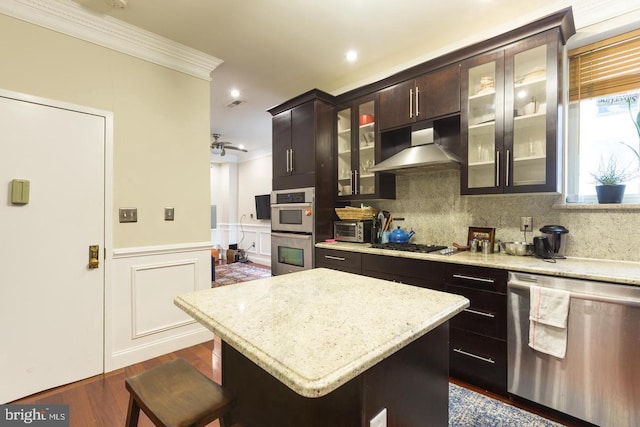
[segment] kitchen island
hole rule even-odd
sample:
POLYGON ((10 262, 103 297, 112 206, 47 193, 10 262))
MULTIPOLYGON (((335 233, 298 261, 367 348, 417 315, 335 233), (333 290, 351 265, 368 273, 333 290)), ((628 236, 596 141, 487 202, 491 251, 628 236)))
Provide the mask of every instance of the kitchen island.
POLYGON ((238 404, 232 412, 233 420, 245 426, 369 426, 369 420, 386 408, 388 426, 411 425, 448 425, 448 320, 468 306, 469 301, 462 296, 321 268, 180 295, 174 303, 222 339, 222 371, 223 385, 238 395, 238 404))

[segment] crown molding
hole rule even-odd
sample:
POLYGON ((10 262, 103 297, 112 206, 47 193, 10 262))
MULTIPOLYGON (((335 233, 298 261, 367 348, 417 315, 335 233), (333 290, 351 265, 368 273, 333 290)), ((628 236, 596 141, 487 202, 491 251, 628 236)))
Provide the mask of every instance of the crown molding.
POLYGON ((199 78, 211 81, 211 72, 224 61, 215 57, 113 18, 89 11, 71 0, 1 0, 0 5, 0 13, 40 26, 150 62, 199 78))

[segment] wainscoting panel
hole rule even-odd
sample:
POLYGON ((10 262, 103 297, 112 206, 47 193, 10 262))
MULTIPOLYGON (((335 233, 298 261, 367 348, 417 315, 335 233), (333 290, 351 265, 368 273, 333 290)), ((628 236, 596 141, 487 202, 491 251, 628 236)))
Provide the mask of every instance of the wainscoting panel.
POLYGON ((213 334, 173 304, 173 299, 180 294, 197 290, 211 288, 211 265, 210 242, 137 248, 114 249, 112 283, 107 296, 105 330, 105 371, 110 371, 212 339, 213 334))
POLYGON ((141 265, 132 267, 132 296, 131 301, 132 323, 132 340, 148 335, 190 324, 195 323, 194 319, 178 308, 172 302, 175 295, 197 290, 197 258, 180 262, 172 262, 163 264, 141 265))
POLYGON ((271 223, 265 221, 265 223, 255 224, 223 223, 218 223, 216 229, 211 229, 211 238, 213 247, 220 245, 224 250, 228 249, 230 243, 237 243, 240 249, 244 249, 248 256, 250 261, 263 265, 271 266, 271 223), (255 243, 255 247, 252 247, 252 243, 255 243))

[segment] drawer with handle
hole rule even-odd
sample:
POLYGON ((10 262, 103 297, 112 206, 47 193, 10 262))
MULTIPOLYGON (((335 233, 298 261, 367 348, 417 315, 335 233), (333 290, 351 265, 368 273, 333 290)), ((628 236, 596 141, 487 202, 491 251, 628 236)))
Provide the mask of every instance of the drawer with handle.
POLYGON ((315 259, 315 263, 316 267, 324 267, 352 273, 361 274, 362 270, 362 254, 355 252, 336 250, 320 248, 316 248, 315 259))
POLYGON ((506 309, 507 301, 505 295, 463 287, 448 285, 447 292, 464 296, 470 300, 470 306, 460 313, 451 319, 450 324, 452 328, 462 329, 495 338, 506 339, 506 309))
POLYGON ((448 285, 452 285, 477 289, 501 293, 506 294, 507 288, 507 279, 508 273, 506 270, 460 265, 450 265, 446 280, 448 285))
POLYGON ((506 352, 506 341, 481 336, 473 333, 451 328, 450 333, 450 372, 452 376, 501 394, 506 394, 507 369, 506 352))

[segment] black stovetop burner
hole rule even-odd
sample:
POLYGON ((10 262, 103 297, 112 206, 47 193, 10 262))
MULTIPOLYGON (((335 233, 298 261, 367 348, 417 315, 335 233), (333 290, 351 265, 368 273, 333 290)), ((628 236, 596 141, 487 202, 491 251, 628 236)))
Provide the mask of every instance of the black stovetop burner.
POLYGON ((373 248, 382 249, 386 249, 402 251, 423 253, 427 253, 441 250, 447 248, 446 246, 432 245, 421 244, 407 243, 375 243, 370 246, 373 248))

